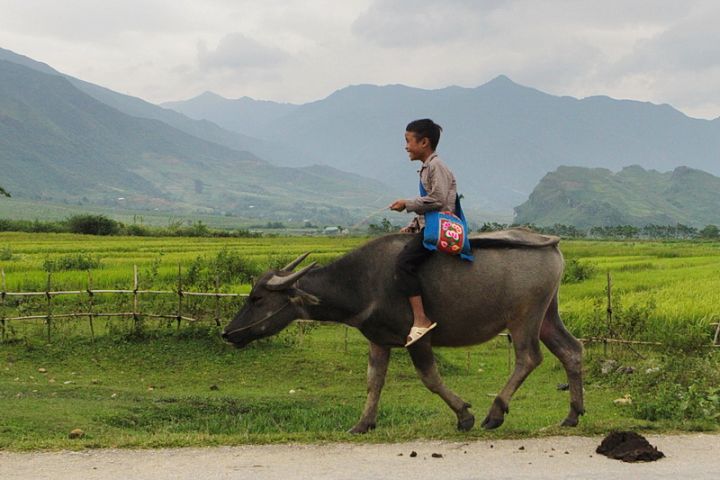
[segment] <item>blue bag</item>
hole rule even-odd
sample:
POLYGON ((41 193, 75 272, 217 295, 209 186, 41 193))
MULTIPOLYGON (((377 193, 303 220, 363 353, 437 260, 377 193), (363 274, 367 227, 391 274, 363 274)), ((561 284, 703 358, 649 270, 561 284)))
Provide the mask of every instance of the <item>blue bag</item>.
MULTIPOLYGON (((469 261, 473 261, 473 257, 468 237, 468 232, 467 223, 460 204, 459 196, 456 196, 455 207, 455 214, 449 211, 433 211, 424 213, 425 221, 423 244, 425 248, 433 251, 438 250, 453 255, 459 255, 464 260, 469 261)), ((419 188, 421 196, 427 196, 427 192, 420 181, 419 188)))

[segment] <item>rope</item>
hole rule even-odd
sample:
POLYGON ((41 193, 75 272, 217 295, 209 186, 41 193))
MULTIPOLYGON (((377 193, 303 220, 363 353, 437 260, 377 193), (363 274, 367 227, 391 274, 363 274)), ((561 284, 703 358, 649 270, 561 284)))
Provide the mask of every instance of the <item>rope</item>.
POLYGON ((293 302, 289 301, 288 302, 267 316, 249 325, 238 328, 233 330, 229 332, 225 332, 225 335, 228 336, 234 333, 248 329, 258 325, 265 322, 269 320, 277 314, 281 312, 281 311, 293 302))

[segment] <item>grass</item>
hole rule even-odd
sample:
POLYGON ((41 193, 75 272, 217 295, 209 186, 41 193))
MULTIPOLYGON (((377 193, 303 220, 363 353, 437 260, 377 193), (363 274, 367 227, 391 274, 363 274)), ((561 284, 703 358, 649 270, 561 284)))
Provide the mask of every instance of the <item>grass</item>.
POLYGON ((613 428, 676 429, 677 425, 633 419, 630 409, 617 407, 612 400, 627 392, 591 380, 586 387, 587 414, 577 429, 566 431, 557 426, 568 411, 568 393, 557 390, 556 385, 565 382, 564 371, 550 354, 514 397, 506 422, 498 431, 484 432, 478 425, 508 376, 508 351, 504 337, 471 349, 438 349, 437 354, 441 371, 449 387, 475 406, 478 427, 466 434, 455 431, 455 417, 445 404, 421 385, 405 351, 394 350, 376 431, 360 437, 345 433, 360 416, 365 396, 366 344, 357 331, 350 329, 345 353, 345 326, 319 326, 306 331, 300 338, 294 326, 275 338, 240 351, 221 343, 202 328, 183 335, 164 333, 141 340, 107 336, 94 343, 77 339, 49 345, 39 341, 4 345, 0 359, 0 400, 3 405, 3 425, 0 429, 0 448, 13 450, 224 445, 255 443, 346 441, 381 442, 424 438, 458 440, 564 434, 602 434, 613 428), (82 439, 69 440, 68 433, 78 427, 86 433, 82 439))
MULTIPOLYGON (((720 243, 563 241, 562 248, 567 259, 593 268, 577 268, 578 278, 560 288, 561 315, 576 337, 605 333, 606 271, 612 272, 616 328, 624 337, 667 342, 672 349, 639 350, 645 360, 616 345, 607 355, 635 368, 635 375, 601 374, 600 366, 607 356, 599 345, 586 348, 586 414, 577 429, 568 430, 557 427, 568 411, 568 394, 555 388, 567 380, 557 360, 545 351, 545 362, 529 377, 513 399, 505 424, 498 431, 484 432, 478 424, 509 375, 507 342, 503 337, 470 349, 438 349, 436 353, 446 384, 474 407, 478 426, 469 433, 456 432, 454 414, 419 382, 405 351, 395 350, 381 404, 378 429, 367 436, 351 436, 345 433, 358 419, 365 401, 366 343, 357 331, 340 326, 292 327, 273 338, 239 351, 218 341, 218 328, 211 325, 212 304, 186 299, 187 312, 208 322, 184 325, 177 331, 174 321, 149 321, 139 336, 129 321, 96 319, 96 339, 91 341, 86 320, 53 320, 50 344, 43 320, 8 322, 0 352, 0 401, 3 405, 0 448, 13 450, 222 445, 253 443, 344 441, 383 442, 422 439, 465 440, 563 434, 604 434, 614 428, 662 431, 717 430, 720 414, 718 354, 695 349, 697 344, 708 345, 720 311, 720 243), (617 406, 612 401, 629 393, 636 399, 634 406, 617 406), (71 441, 69 431, 81 427, 86 436, 71 441)), ((212 263, 220 259, 250 272, 285 263, 304 251, 312 251, 311 260, 328 262, 366 240, 361 238, 267 238, 249 239, 92 237, 64 234, 4 234, 0 234, 0 266, 6 273, 7 291, 45 290, 48 275, 43 265, 83 256, 100 262, 93 272, 93 288, 129 288, 132 284, 132 265, 139 265, 141 288, 174 289, 180 264, 189 289, 201 290, 212 263)), ((88 272, 70 269, 51 273, 54 289, 84 289, 87 284, 88 272)), ((6 316, 45 312, 46 299, 14 301, 8 297, 2 311, 6 316)), ((131 296, 96 297, 96 311, 128 308, 131 296)), ((86 298, 57 297, 52 311, 84 310, 86 298)), ((250 287, 246 277, 229 275, 222 291, 247 292, 250 287)), ((177 301, 171 296, 140 307, 163 313, 173 312, 177 301)), ((238 300, 223 300, 223 319, 239 308, 238 300)))

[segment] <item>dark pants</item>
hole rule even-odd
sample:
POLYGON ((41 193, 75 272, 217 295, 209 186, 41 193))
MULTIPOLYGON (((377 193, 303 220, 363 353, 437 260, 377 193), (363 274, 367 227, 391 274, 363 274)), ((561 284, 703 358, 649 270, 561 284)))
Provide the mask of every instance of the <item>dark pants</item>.
POLYGON ((423 244, 424 231, 422 229, 419 233, 411 234, 412 238, 403 249, 397 258, 396 265, 396 275, 398 288, 405 296, 409 297, 421 295, 421 286, 417 271, 421 264, 427 260, 434 252, 425 248, 423 244))

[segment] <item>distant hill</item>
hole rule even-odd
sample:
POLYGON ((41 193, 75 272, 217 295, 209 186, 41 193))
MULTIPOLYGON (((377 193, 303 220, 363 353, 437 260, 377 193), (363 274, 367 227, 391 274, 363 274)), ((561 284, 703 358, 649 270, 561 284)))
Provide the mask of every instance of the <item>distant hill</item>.
MULTIPOLYGON (((270 195, 285 206, 276 215, 289 216, 299 201, 315 202, 321 194, 325 205, 379 207, 382 198, 415 195, 418 164, 409 162, 404 151, 403 129, 410 119, 432 117, 445 128, 438 152, 456 173, 466 212, 472 220, 509 220, 514 207, 525 202, 542 177, 562 165, 618 170, 633 163, 649 170, 670 171, 682 164, 720 176, 720 118, 710 121, 690 118, 669 106, 600 97, 579 99, 549 95, 501 76, 476 88, 449 87, 432 91, 398 85, 379 86, 357 85, 344 88, 323 99, 298 106, 243 98, 232 100, 208 92, 185 102, 166 103, 178 112, 58 73, 47 65, 0 48, 0 58, 67 81, 78 92, 104 106, 116 114, 125 114, 126 129, 99 128, 100 123, 90 120, 83 139, 67 134, 65 121, 57 123, 48 133, 49 146, 38 139, 20 148, 15 123, 28 119, 8 115, 0 120, 16 143, 6 148, 21 158, 26 147, 36 147, 27 154, 56 152, 87 163, 90 157, 111 163, 106 167, 112 180, 123 178, 139 192, 166 199, 168 206, 181 201, 184 208, 240 209, 258 196, 270 195), (184 168, 192 164, 191 158, 199 162, 183 173, 182 181, 159 167, 163 163, 156 160, 141 162, 151 170, 126 168, 141 151, 146 159, 175 158, 184 168), (243 171, 245 183, 234 185, 236 169, 224 167, 231 159, 246 159, 259 165, 243 171), (188 178, 203 179, 188 189, 188 178), (297 177, 298 181, 278 181, 288 175, 297 177), (273 164, 302 169, 289 171, 269 164, 273 164), (230 192, 230 201, 220 192, 230 192), (333 191, 344 196, 332 198, 333 191)), ((51 106, 44 102, 30 106, 40 124, 51 106)), ((57 197, 57 190, 34 189, 33 195, 57 197)), ((2 185, 16 195, 18 186, 1 178, 2 185)), ((31 179, 37 183, 54 168, 50 166, 31 179)), ((59 101, 73 96, 55 95, 59 101)), ((59 102, 71 111, 77 107, 59 102)))
POLYGON ((286 103, 280 103, 269 101, 256 100, 249 97, 244 97, 236 99, 228 99, 211 92, 206 92, 198 96, 185 101, 169 102, 161 104, 162 107, 179 112, 190 118, 200 120, 205 119, 234 132, 254 136, 262 136, 266 134, 268 127, 271 123, 296 109, 297 105, 286 103))
POLYGON ((686 167, 678 167, 673 172, 662 173, 636 166, 627 167, 616 173, 602 168, 561 167, 545 176, 531 194, 527 201, 515 209, 517 223, 532 223, 543 226, 548 226, 558 223, 581 227, 619 225, 629 225, 642 226, 650 224, 667 225, 680 223, 691 226, 700 227, 710 224, 720 225, 720 178, 703 171, 686 167))
MULTIPOLYGON (((459 189, 465 196, 465 205, 479 210, 508 212, 524 201, 543 176, 562 165, 601 167, 617 170, 631 163, 666 172, 682 164, 720 175, 720 119, 709 121, 690 118, 670 106, 601 97, 577 98, 553 96, 515 83, 506 76, 500 76, 476 88, 451 87, 435 90, 426 90, 399 85, 378 86, 358 85, 344 88, 321 100, 297 106, 274 120, 263 124, 263 131, 253 130, 252 135, 272 143, 290 145, 295 154, 281 159, 287 165, 322 163, 344 170, 374 177, 410 195, 415 191, 417 165, 408 163, 404 150, 403 131, 409 120, 430 116, 445 128, 438 151, 459 177, 459 189)), ((222 99, 215 98, 204 112, 196 98, 191 115, 196 118, 211 118, 225 128, 238 128, 239 123, 213 115, 222 99)), ((189 113, 180 103, 172 106, 189 113)))
POLYGON ((204 140, 236 150, 251 151, 265 159, 276 161, 292 154, 284 148, 244 134, 222 128, 208 119, 193 119, 175 110, 158 106, 136 97, 122 94, 106 88, 62 73, 46 64, 8 50, 0 48, 0 59, 22 65, 28 68, 44 73, 63 76, 76 88, 99 101, 125 114, 137 117, 161 121, 179 130, 204 140))
POLYGON ((127 115, 80 91, 65 77, 28 68, 17 63, 0 61, 0 168, 3 185, 14 197, 90 203, 172 211, 227 212, 261 218, 285 219, 298 217, 321 221, 357 218, 387 201, 383 184, 327 167, 290 168, 274 166, 249 152, 236 150, 197 138, 159 121, 127 115))

